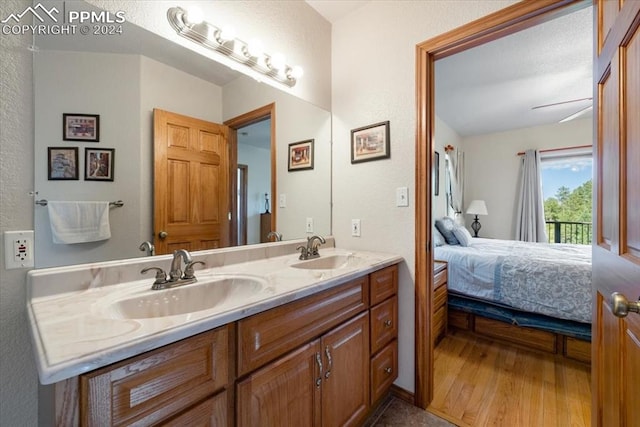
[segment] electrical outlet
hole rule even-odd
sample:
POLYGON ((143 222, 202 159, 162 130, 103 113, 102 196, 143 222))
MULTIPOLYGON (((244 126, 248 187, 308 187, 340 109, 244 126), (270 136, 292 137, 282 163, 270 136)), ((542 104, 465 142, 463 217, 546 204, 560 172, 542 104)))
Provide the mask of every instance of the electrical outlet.
POLYGON ((309 217, 307 218, 306 219, 306 232, 309 233, 313 233, 313 218, 309 217))
POLYGON ((279 197, 279 207, 281 208, 285 208, 286 206, 286 194, 280 194, 279 197))
POLYGON ((33 248, 34 246, 34 234, 33 230, 27 230, 23 231, 7 231, 4 233, 5 255, 5 265, 6 269, 30 268, 34 266, 33 248))
POLYGON ((408 188, 406 187, 398 187, 396 190, 396 206, 401 207, 405 207, 409 206, 408 195, 408 188))
POLYGON ((351 235, 355 237, 360 237, 361 235, 361 223, 360 219, 352 219, 351 231, 351 235))

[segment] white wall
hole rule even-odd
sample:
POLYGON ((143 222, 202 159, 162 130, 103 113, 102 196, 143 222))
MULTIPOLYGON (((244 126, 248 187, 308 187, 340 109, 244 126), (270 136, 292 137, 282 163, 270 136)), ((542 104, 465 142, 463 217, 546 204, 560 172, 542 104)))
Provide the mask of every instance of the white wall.
POLYGON ((409 391, 414 392, 414 242, 415 236, 414 191, 416 111, 415 104, 415 46, 421 42, 514 3, 513 1, 400 1, 381 0, 367 3, 333 25, 332 56, 333 169, 333 230, 337 246, 384 251, 400 254, 405 260, 400 269, 399 303, 400 307, 399 361, 400 371, 396 384, 409 391), (350 129, 390 119, 391 158, 352 165, 350 161, 350 129), (409 187, 410 207, 395 207, 395 189, 401 186, 409 187), (361 218, 362 237, 351 237, 350 226, 352 218, 361 218))
MULTIPOLYGON (((0 72, 1 82, 0 103, 0 231, 33 229, 33 219, 34 205, 29 193, 33 188, 34 116, 32 79, 33 65, 32 53, 26 48, 32 43, 30 35, 20 36, 9 36, 1 35, 0 40, 1 51, 0 72)), ((26 269, 6 270, 4 262, 4 239, 0 244, 0 426, 36 426, 38 418, 38 386, 37 373, 27 326, 26 299, 26 269)), ((20 12, 30 5, 31 1, 21 0, 0 1, 0 15, 3 19, 11 13, 20 12)))
MULTIPOLYGON (((488 216, 478 216, 481 224, 480 236, 504 239, 513 239, 515 234, 515 222, 517 191, 521 161, 521 157, 516 154, 527 149, 544 149, 591 145, 592 141, 592 118, 586 118, 568 122, 463 138, 461 147, 465 153, 465 190, 464 199, 465 209, 472 200, 477 199, 485 200, 487 206, 488 216)), ((469 228, 474 217, 465 214, 466 223, 469 228)))

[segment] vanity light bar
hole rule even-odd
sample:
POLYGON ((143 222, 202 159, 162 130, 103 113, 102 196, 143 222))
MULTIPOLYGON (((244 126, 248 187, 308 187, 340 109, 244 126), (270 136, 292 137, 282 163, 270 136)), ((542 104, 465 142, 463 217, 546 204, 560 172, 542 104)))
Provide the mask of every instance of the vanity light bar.
POLYGON ((227 36, 225 31, 207 22, 196 19, 189 19, 189 13, 181 7, 172 7, 167 10, 167 18, 172 27, 176 30, 177 34, 214 51, 221 53, 241 64, 245 65, 258 72, 290 87, 294 86, 302 75, 302 69, 297 66, 293 67, 285 64, 280 55, 270 55, 262 52, 259 46, 257 50, 253 43, 249 44, 237 38, 227 36))

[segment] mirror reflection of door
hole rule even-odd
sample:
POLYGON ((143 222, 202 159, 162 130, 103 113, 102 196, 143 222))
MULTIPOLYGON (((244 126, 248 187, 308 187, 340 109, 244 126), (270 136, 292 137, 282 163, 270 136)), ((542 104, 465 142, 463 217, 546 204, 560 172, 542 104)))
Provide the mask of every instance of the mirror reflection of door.
POLYGON ((178 249, 186 249, 191 251, 224 247, 229 245, 229 157, 228 141, 229 127, 157 109, 154 109, 154 229, 156 254, 170 253, 178 249))

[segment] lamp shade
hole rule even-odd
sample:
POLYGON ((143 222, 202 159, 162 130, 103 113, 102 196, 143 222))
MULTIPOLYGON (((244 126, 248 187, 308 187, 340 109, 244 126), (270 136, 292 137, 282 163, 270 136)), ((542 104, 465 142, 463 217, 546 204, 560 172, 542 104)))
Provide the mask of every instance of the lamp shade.
POLYGON ((487 208, 484 200, 473 200, 469 205, 467 209, 466 214, 477 215, 488 215, 487 208))

